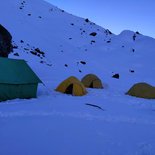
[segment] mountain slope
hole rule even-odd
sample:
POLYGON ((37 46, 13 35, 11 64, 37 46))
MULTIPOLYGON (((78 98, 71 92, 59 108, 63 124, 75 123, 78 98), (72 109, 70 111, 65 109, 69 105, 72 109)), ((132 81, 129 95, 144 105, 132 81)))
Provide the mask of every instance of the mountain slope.
MULTIPOLYGON (((79 76, 85 74, 89 72, 93 72, 102 75, 102 73, 109 74, 112 72, 120 72, 119 68, 126 70, 127 75, 129 69, 141 69, 139 63, 141 63, 141 59, 151 59, 155 47, 154 43, 154 39, 129 31, 125 31, 117 36, 112 34, 108 31, 98 26, 93 23, 81 18, 76 17, 65 12, 43 1, 28 1, 30 0, 24 1, 16 0, 14 1, 8 0, 2 2, 2 8, 6 8, 5 11, 7 13, 0 15, 0 22, 9 29, 13 36, 14 44, 18 46, 18 49, 13 51, 17 52, 20 56, 28 61, 33 59, 37 62, 41 62, 47 64, 51 67, 53 71, 56 70, 55 74, 57 73, 57 69, 62 73, 67 75, 72 74, 76 74, 79 76), (37 56, 33 55, 32 54, 35 48, 38 48, 46 54, 37 56), (85 61, 86 65, 80 64, 80 61, 85 61), (95 31, 96 36, 89 35, 95 31), (120 63, 120 58, 123 54, 123 59, 120 63), (132 39, 135 34, 135 41, 132 39), (103 68, 99 67, 102 63, 103 68), (137 62, 137 59, 140 59, 140 62, 137 62), (105 69, 108 64, 108 70, 105 69), (130 63, 126 64, 127 60, 130 63), (112 64, 116 64, 113 67, 112 64)), ((147 68, 151 68, 152 64, 146 64, 145 61, 142 61, 144 67, 146 67, 145 71, 148 72, 147 68)))
POLYGON ((155 154, 155 134, 154 136, 155 125, 154 100, 148 100, 136 98, 125 95, 125 92, 136 82, 147 82, 155 86, 155 67, 154 63, 155 49, 155 39, 127 30, 118 35, 113 34, 108 30, 94 24, 87 19, 77 17, 67 13, 60 9, 41 0, 2 0, 1 4, 0 23, 10 31, 13 37, 14 52, 10 54, 10 58, 25 59, 44 83, 45 87, 41 84, 38 89, 38 98, 29 100, 18 100, 8 101, 0 104, 0 122, 1 126, 0 131, 0 154, 4 155, 15 154, 28 155, 35 154, 40 155, 44 154, 49 155, 53 154, 62 155, 66 154, 73 155, 85 154, 88 155, 102 154, 111 155, 134 155, 155 154), (54 91, 57 85, 63 80, 69 76, 73 75, 81 79, 86 73, 95 73, 103 80, 104 90, 88 89, 88 95, 81 97, 74 97, 62 94, 54 91), (100 110, 96 108, 87 106, 88 103, 100 106, 105 110, 100 110), (120 74, 120 79, 111 78, 115 74, 120 74))

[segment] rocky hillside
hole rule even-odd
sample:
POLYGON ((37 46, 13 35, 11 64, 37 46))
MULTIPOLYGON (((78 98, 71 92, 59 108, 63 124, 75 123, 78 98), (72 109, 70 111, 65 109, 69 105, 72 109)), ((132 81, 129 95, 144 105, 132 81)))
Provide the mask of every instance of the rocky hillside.
MULTIPOLYGON (((113 34, 112 32, 99 26, 85 18, 80 18, 72 15, 42 0, 5 0, 1 3, 2 13, 0 16, 0 23, 10 31, 13 37, 14 52, 10 56, 10 57, 26 59, 30 65, 35 69, 39 75, 41 71, 36 68, 36 64, 50 71, 51 74, 56 76, 57 78, 71 75, 76 75, 80 77, 87 73, 93 72, 105 78, 110 78, 114 74, 120 74, 120 78, 132 77, 132 79, 145 80, 149 80, 151 73, 155 71, 152 66, 154 63, 153 58, 155 46, 155 39, 143 35, 138 32, 134 32, 126 30, 118 35, 113 34), (141 76, 140 70, 146 73, 141 76), (60 76, 60 72, 62 76, 60 76)), ((45 79, 41 72, 42 79, 45 79)))

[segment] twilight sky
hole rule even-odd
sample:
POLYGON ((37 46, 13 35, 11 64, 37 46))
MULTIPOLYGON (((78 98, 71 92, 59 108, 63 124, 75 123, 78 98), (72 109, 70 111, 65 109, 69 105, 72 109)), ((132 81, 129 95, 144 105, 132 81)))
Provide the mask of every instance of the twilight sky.
POLYGON ((151 36, 155 38, 155 0, 45 0, 62 9, 63 9, 68 12, 81 17, 88 18, 92 21, 99 25, 112 31, 113 33, 118 34, 123 30, 127 29, 129 30, 138 31, 143 34, 151 36))

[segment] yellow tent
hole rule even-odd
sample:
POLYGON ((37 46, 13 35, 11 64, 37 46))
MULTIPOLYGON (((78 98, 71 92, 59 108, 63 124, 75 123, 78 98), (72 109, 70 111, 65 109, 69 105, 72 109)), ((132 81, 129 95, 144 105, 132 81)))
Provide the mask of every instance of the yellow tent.
POLYGON ((89 74, 84 77, 83 78, 81 81, 84 85, 85 87, 90 88, 103 88, 102 82, 101 81, 96 75, 92 74, 89 74))
POLYGON ((130 88, 130 90, 125 94, 129 95, 142 98, 151 99, 155 99, 155 87, 152 86, 146 83, 138 83, 134 85, 130 88))
POLYGON ((74 96, 82 96, 86 94, 87 94, 87 92, 84 86, 76 77, 72 76, 68 78, 61 83, 60 84, 56 89, 56 91, 58 91, 66 94, 70 94, 74 96))

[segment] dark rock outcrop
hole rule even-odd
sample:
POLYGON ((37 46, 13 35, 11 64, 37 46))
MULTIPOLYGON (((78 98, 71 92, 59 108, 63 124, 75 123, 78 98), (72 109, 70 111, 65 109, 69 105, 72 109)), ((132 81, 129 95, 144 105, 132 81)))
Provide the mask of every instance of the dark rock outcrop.
POLYGON ((120 75, 119 74, 115 74, 111 77, 118 79, 120 78, 120 75))
POLYGON ((0 23, 0 56, 3 57, 8 57, 9 53, 12 52, 13 48, 12 43, 12 37, 10 33, 9 34, 8 30, 6 30, 0 23))
POLYGON ((90 36, 96 36, 98 34, 96 32, 92 32, 91 34, 90 32, 90 36))

